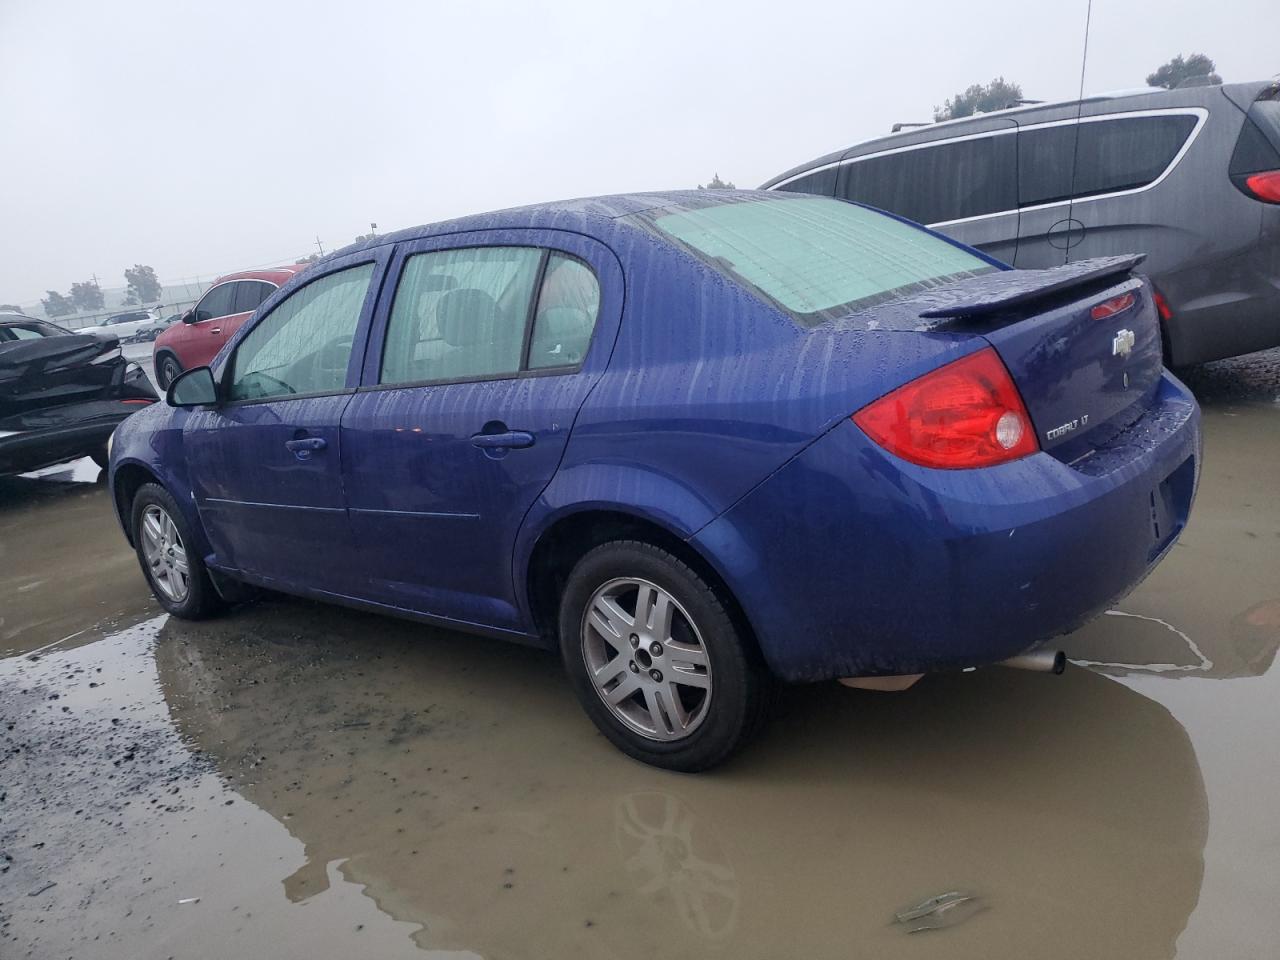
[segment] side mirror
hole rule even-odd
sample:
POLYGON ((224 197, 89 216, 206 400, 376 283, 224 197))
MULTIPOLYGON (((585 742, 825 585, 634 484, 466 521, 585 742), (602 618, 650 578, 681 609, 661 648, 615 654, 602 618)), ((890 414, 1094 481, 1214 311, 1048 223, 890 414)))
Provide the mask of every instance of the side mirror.
POLYGON ((210 368, 205 365, 183 372, 172 381, 167 389, 166 400, 168 405, 181 408, 216 405, 218 401, 217 386, 210 368))
POLYGON ((196 317, 195 308, 193 307, 182 314, 180 318, 181 322, 185 324, 189 324, 196 321, 196 317))

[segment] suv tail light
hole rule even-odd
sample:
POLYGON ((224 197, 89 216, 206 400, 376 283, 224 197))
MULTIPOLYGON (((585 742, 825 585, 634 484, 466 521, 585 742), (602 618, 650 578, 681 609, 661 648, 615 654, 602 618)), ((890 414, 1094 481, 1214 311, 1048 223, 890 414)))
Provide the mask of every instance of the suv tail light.
POLYGON ((1255 198, 1266 202, 1280 204, 1280 170, 1275 170, 1251 174, 1243 177, 1243 184, 1244 190, 1255 198))
POLYGON ((1033 427, 1017 388, 994 348, 987 347, 924 375, 864 407, 851 418, 873 440, 888 451, 913 463, 933 468, 954 469, 985 467, 1014 460, 1040 450, 1033 427))

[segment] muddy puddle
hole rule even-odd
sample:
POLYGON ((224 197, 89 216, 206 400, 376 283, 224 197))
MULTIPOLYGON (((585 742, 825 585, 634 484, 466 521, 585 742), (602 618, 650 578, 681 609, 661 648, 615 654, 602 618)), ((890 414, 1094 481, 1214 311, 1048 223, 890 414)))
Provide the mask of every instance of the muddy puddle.
POLYGON ((1272 956, 1278 935, 1280 753, 1273 742, 1280 711, 1275 652, 1280 643, 1280 406, 1226 399, 1205 409, 1206 468, 1192 524, 1167 561, 1129 599, 1063 644, 1078 663, 1059 678, 995 669, 929 678, 903 695, 822 686, 787 690, 762 741, 714 775, 680 776, 634 764, 599 737, 576 705, 553 657, 535 651, 291 599, 271 598, 219 620, 189 625, 158 614, 107 509, 104 488, 66 478, 4 481, 0 496, 0 835, 0 957, 736 957, 1158 958, 1272 956), (972 901, 958 922, 911 934, 894 913, 954 890, 972 901))

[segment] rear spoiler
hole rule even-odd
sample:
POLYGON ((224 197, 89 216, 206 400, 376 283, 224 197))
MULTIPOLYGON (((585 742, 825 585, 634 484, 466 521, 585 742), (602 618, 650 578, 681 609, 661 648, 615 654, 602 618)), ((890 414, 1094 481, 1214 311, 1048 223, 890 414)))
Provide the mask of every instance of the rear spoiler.
POLYGON ((1051 268, 1031 270, 1017 269, 983 274, 928 292, 928 299, 938 304, 918 312, 921 318, 953 318, 978 316, 1000 313, 1079 287, 1094 284, 1107 278, 1127 274, 1145 259, 1145 253, 1088 259, 1051 268))

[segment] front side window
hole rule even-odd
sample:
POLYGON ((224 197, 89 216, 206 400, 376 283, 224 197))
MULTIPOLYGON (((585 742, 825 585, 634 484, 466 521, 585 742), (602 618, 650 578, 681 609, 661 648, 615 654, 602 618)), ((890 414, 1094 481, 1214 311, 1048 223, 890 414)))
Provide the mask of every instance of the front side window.
POLYGON ((549 257, 536 308, 528 358, 528 369, 540 369, 578 365, 584 359, 598 315, 600 299, 599 283, 590 267, 581 261, 559 253, 552 253, 549 257))
POLYGON ((399 281, 388 325, 379 383, 386 384, 442 381, 515 375, 519 370, 529 309, 543 252, 538 248, 514 247, 475 247, 418 254, 408 258, 399 281))
POLYGON ((1140 188, 1153 182, 1169 167, 1196 125, 1196 117, 1189 115, 1164 115, 1088 121, 1019 131, 1018 136, 1018 201, 1023 207, 1140 188))
POLYGON ((370 263, 335 272, 309 283, 280 303, 246 335, 232 356, 229 371, 229 399, 243 400, 329 392, 344 388, 352 347, 374 265, 370 263))
POLYGON ((974 139, 948 142, 850 162, 845 165, 840 196, 886 210, 920 223, 935 224, 1011 210, 1017 207, 1015 138, 1011 133, 974 139))
POLYGON ((208 291, 200 301, 195 309, 194 322, 199 322, 232 314, 235 292, 238 284, 233 281, 216 286, 208 291))
POLYGON ((833 199, 780 194, 776 198, 690 204, 674 211, 668 208, 631 217, 680 242, 715 269, 752 288, 806 325, 813 325, 865 307, 996 268, 977 255, 928 232, 863 207, 833 199))

